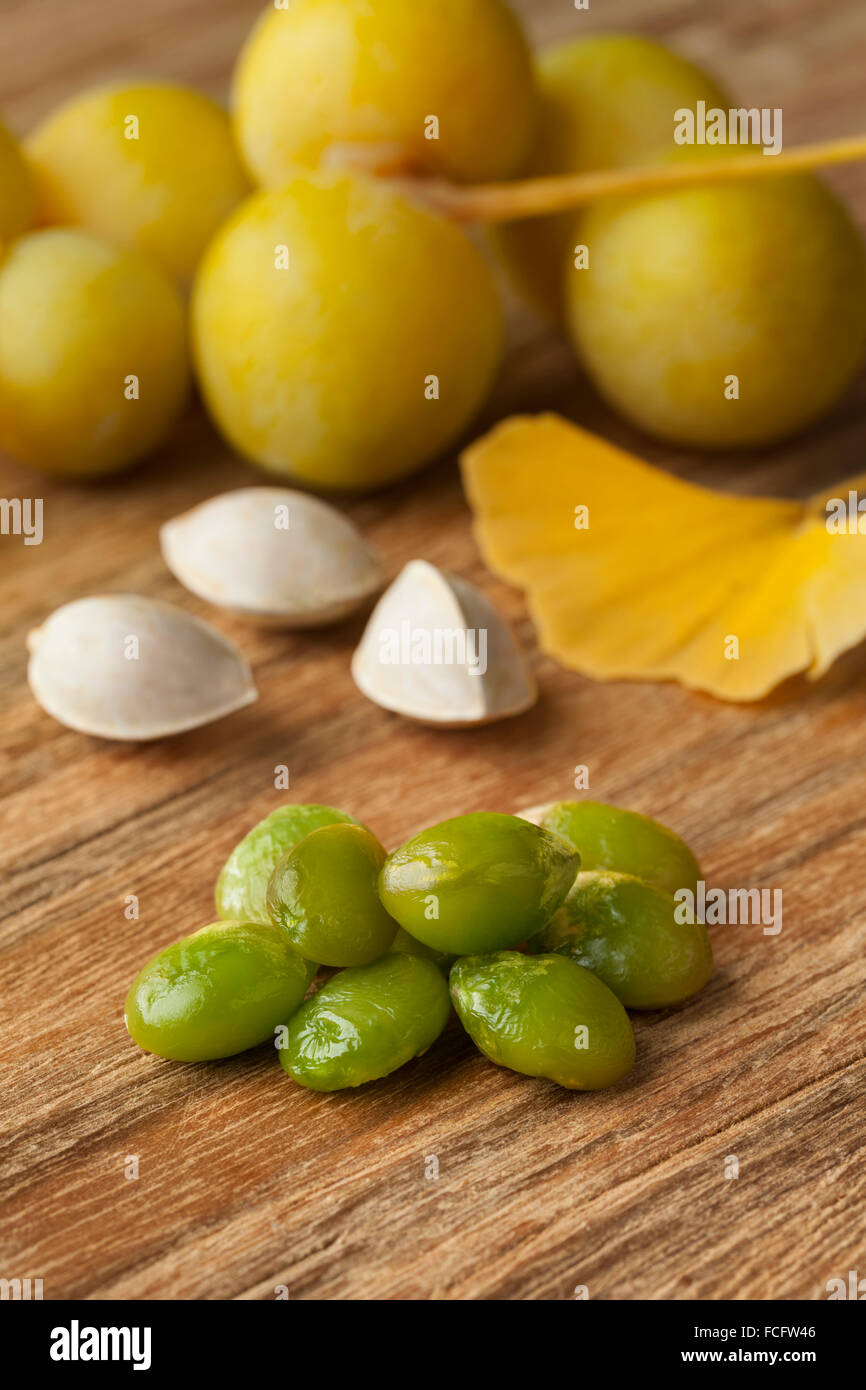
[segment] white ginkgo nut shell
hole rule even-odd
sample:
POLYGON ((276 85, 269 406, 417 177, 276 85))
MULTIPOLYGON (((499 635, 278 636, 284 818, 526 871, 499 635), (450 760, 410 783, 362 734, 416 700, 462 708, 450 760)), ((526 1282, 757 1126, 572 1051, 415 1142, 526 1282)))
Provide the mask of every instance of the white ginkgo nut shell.
POLYGON ((344 618, 382 586, 382 568, 379 554, 362 539, 352 522, 331 505, 299 491, 276 487, 252 487, 215 496, 163 525, 160 536, 164 560, 177 579, 199 597, 264 625, 301 628, 321 626, 344 618))
POLYGON ((449 727, 478 725, 522 713, 536 703, 537 689, 520 645, 495 607, 475 586, 424 561, 415 559, 406 566, 377 604, 353 658, 352 675, 361 692, 382 707, 420 722, 449 727), (435 652, 437 641, 442 653, 464 652, 468 660, 436 660, 435 652), (413 650, 418 644, 429 647, 431 660, 414 659, 413 650), (391 661, 386 654, 399 648, 401 660, 391 661), (477 659, 483 643, 483 662, 477 659))
POLYGON ((42 708, 61 723, 77 731, 113 740, 145 741, 173 735, 204 725, 252 703, 258 696, 248 664, 234 644, 214 628, 182 610, 148 597, 124 594, 88 597, 66 604, 50 615, 40 628, 28 635, 30 689, 42 708))

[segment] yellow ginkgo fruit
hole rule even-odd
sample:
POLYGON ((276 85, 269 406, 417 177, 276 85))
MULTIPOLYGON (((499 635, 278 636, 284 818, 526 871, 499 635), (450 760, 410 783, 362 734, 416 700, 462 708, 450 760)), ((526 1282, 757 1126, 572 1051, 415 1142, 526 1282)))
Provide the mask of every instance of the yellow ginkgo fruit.
MULTIPOLYGON (((866 352, 866 249, 861 232, 843 203, 815 176, 810 174, 681 188, 663 193, 603 200, 589 208, 581 221, 581 239, 591 250, 588 270, 570 276, 566 288, 566 314, 570 335, 587 374, 610 405, 647 434, 686 447, 710 451, 770 445, 809 426, 832 408, 851 382, 866 352)), ((734 162, 737 146, 704 146, 697 160, 714 165, 734 162)), ((683 146, 672 162, 694 163, 695 151, 683 146)))
POLYGON ((42 225, 78 226, 129 250, 140 252, 158 263, 183 290, 188 287, 205 246, 223 222, 252 190, 235 146, 228 114, 205 94, 174 83, 148 80, 103 84, 76 95, 45 118, 25 142, 38 196, 38 218, 42 225))
MULTIPOLYGON (((639 163, 657 152, 673 149, 678 109, 693 110, 701 99, 710 107, 729 108, 729 98, 711 77, 682 56, 650 38, 628 34, 600 34, 561 43, 542 51, 535 59, 540 111, 528 176, 537 177, 620 168, 639 163)), ((548 318, 560 321, 567 280, 575 273, 573 259, 577 230, 573 212, 510 222, 494 230, 493 240, 519 290, 548 318)))
POLYGON ((33 219, 35 200, 31 180, 24 158, 17 142, 8 129, 0 121, 0 241, 10 240, 27 229, 33 219))
POLYGON ((856 482, 838 485, 826 496, 804 502, 726 495, 680 480, 554 415, 508 420, 463 454, 464 485, 475 516, 475 532, 485 559, 494 571, 525 590, 543 649, 566 666, 598 679, 671 679, 731 701, 757 700, 786 678, 804 670, 812 680, 824 673, 839 654, 866 637, 866 506, 858 513, 856 482))

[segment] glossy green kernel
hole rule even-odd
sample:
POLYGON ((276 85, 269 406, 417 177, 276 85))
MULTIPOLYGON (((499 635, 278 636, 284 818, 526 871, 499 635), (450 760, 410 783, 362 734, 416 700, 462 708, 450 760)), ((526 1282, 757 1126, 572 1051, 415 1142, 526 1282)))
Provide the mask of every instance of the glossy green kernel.
POLYGON ((673 896, 635 877, 604 871, 581 872, 565 904, 530 942, 532 951, 561 954, 584 966, 604 981, 628 1009, 654 1009, 676 1004, 699 991, 707 983, 713 968, 712 947, 704 924, 679 923, 676 918, 677 905, 673 896))
POLYGON ((438 951, 417 940, 401 927, 398 930, 389 951, 419 956, 431 961, 447 975, 457 957, 455 955, 438 951))
POLYGON ((449 979, 453 1003, 464 1027, 481 1052, 492 1062, 527 1075, 545 1077, 569 1089, 596 1090, 613 1084, 629 1072, 636 1056, 632 1026, 620 1001, 600 979, 565 956, 554 954, 531 956, 505 951, 493 954, 468 957, 455 963, 449 979))
POLYGON ((286 1046, 278 1049, 281 1065, 299 1084, 317 1091, 332 1091, 358 1086, 386 1076, 429 1048, 444 1029, 450 1013, 448 986, 436 965, 420 957, 395 952, 382 957, 376 963, 340 971, 300 1008, 289 1024, 286 1046))
POLYGON ((681 888, 694 889, 701 875, 698 861, 685 843, 671 830, 650 818, 635 812, 588 800, 554 803, 540 810, 533 818, 540 825, 563 838, 580 853, 582 870, 605 869, 631 874, 672 893, 681 888))
POLYGON ((377 894, 377 878, 387 853, 371 832, 358 825, 333 824, 312 831, 279 860, 268 883, 267 904, 271 921, 285 930, 293 945, 307 958, 328 966, 361 966, 375 961, 391 947, 398 925, 386 912, 377 894))
POLYGON ((562 904, 574 880, 581 859, 561 838, 517 817, 493 813, 476 813, 447 820, 417 835, 389 856, 380 874, 379 893, 387 910, 411 936, 437 951, 458 955, 513 947, 537 931, 562 904))
POLYGON ((240 1053, 271 1038, 279 1025, 286 1024, 301 1004, 316 969, 298 954, 278 927, 252 922, 223 921, 206 927, 157 953, 143 968, 131 985, 124 1010, 128 1034, 142 1049, 168 1059, 193 1062, 221 1058, 240 1053))
POLYGON ((218 878, 215 894, 218 915, 226 919, 269 922, 266 897, 269 879, 278 859, 295 844, 314 829, 333 823, 359 824, 353 816, 329 806, 315 804, 291 803, 280 807, 257 824, 236 846, 228 858, 218 878))

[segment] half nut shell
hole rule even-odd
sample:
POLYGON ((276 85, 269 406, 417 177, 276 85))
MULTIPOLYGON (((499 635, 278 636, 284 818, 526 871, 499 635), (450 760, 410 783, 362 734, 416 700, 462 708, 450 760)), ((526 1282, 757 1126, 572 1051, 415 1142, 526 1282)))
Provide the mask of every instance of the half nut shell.
POLYGON ((353 523, 335 508, 304 493, 284 488, 253 487, 218 495, 163 525, 160 534, 163 556, 174 577, 199 597, 264 625, 291 628, 316 627, 341 620, 381 587, 383 575, 379 553, 363 541, 353 523))
POLYGON ((382 707, 423 723, 454 727, 478 725, 518 714, 534 705, 538 693, 523 652, 507 624, 487 598, 471 584, 419 559, 409 563, 381 598, 372 615, 352 662, 352 675, 361 692, 382 707))
POLYGON ((28 681, 38 704, 59 722, 79 732, 115 740, 146 741, 177 734, 216 720, 257 700, 257 693, 248 664, 234 644, 206 623, 166 603, 134 594, 88 597, 60 607, 28 639, 30 654, 28 681))

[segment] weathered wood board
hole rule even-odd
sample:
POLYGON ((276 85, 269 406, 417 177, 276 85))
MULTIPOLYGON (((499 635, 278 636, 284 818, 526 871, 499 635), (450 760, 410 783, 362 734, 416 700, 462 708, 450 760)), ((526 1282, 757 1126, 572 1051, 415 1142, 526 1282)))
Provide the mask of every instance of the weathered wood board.
MULTIPOLYGON (((539 656, 520 595, 493 580, 477 556, 453 458, 403 486, 348 508, 396 569, 418 555, 477 580, 512 619, 531 652, 543 699, 525 718, 475 733, 435 732, 402 722, 359 698, 348 671, 361 620, 313 636, 256 632, 218 614, 214 620, 251 655, 262 700, 219 725, 150 747, 115 747, 64 730, 36 708, 24 683, 25 635, 54 605, 94 591, 143 591, 206 613, 165 571, 157 547, 158 524, 199 499, 257 477, 228 454, 199 410, 153 464, 100 488, 59 486, 3 461, 0 492, 45 498, 45 543, 0 542, 2 830, 0 834, 0 1062, 2 1085, 0 1275, 43 1277, 45 1297, 268 1299, 284 1283, 295 1298, 569 1299, 580 1284, 595 1298, 824 1298, 826 1282, 865 1261, 863 921, 866 913, 866 649, 847 655, 818 686, 796 681, 759 705, 733 708, 670 686, 590 683, 539 656), (717 973, 704 994, 680 1009, 635 1019, 640 1059, 627 1083, 600 1095, 571 1095, 489 1066, 454 1025, 424 1058, 362 1094, 313 1095, 291 1085, 268 1048, 218 1065, 177 1066, 138 1053, 121 1023, 124 992, 138 964, 160 946, 210 920, 212 883, 226 853, 247 827, 286 798, 273 787, 275 765, 289 766, 292 798, 345 804, 392 845, 422 825, 464 810, 513 808, 569 794, 575 765, 589 765, 592 793, 668 820, 696 846, 711 883, 783 889, 784 925, 778 936, 743 926, 716 929, 717 973), (140 920, 125 918, 128 894, 138 895, 140 920), (739 1158, 739 1179, 724 1176, 729 1156, 739 1158)), ((566 0, 521 0, 536 39, 611 28, 652 32, 715 67, 745 101, 784 108, 786 140, 827 138, 866 126, 866 17, 860 0, 778 3, 615 0, 580 13, 566 0)), ((0 13, 0 108, 22 130, 72 90, 119 73, 161 72, 224 94, 233 55, 258 6, 255 0, 147 0, 116 7, 99 0, 4 0, 0 13)), ((864 469, 866 380, 807 438, 756 459, 702 461, 651 446, 614 419, 580 379, 565 346, 519 316, 507 367, 482 426, 512 411, 555 408, 677 470, 732 489, 801 494, 864 469)), ((866 166, 833 173, 866 227, 866 166)))

